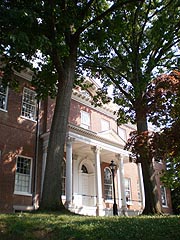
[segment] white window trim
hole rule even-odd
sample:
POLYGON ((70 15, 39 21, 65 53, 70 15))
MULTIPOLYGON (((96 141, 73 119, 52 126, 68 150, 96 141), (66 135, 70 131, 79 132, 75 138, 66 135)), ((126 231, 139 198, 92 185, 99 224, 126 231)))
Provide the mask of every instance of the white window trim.
POLYGON ((110 122, 108 120, 103 119, 103 118, 101 119, 101 131, 107 131, 110 130, 110 122), (107 128, 103 126, 107 126, 107 128), (106 125, 106 124, 108 124, 106 125), (105 124, 105 125, 104 124, 105 124))
MULTIPOLYGON (((29 192, 23 192, 14 190, 14 193, 16 195, 33 196, 32 195, 32 189, 31 191, 32 183, 32 171, 33 159, 30 157, 25 156, 21 155, 18 155, 16 158, 16 167, 17 165, 17 161, 18 157, 22 157, 28 159, 32 160, 31 161, 30 172, 30 181, 29 188, 29 192)), ((14 188, 15 190, 15 180, 14 182, 14 188)), ((16 170, 15 172, 15 177, 16 175, 16 170)))
POLYGON ((86 129, 90 129, 91 121, 90 117, 90 113, 86 111, 82 110, 81 111, 81 122, 80 126, 86 129), (87 114, 85 115, 89 116, 89 122, 88 123, 84 123, 82 120, 83 118, 83 114, 87 114))
MULTIPOLYGON (((111 184, 108 184, 110 186, 111 185, 111 190, 112 190, 112 196, 111 196, 112 198, 110 198, 108 199, 108 198, 107 199, 104 199, 105 203, 113 203, 114 200, 113 200, 113 182, 111 181, 111 184)), ((104 177, 105 177, 105 169, 108 169, 110 171, 110 174, 112 174, 111 169, 109 167, 106 167, 104 168, 104 177)), ((113 177, 111 176, 111 178, 113 177)), ((105 185, 105 183, 103 183, 105 185)), ((105 178, 104 179, 105 180, 105 178)), ((104 194, 104 195, 106 195, 104 194)), ((111 180, 112 180, 112 179, 111 180)))
POLYGON ((114 200, 112 199, 105 199, 104 202, 107 203, 114 203, 114 200))
MULTIPOLYGON (((5 103, 5 109, 0 108, 0 111, 7 112, 8 112, 7 108, 8 96, 9 91, 9 87, 7 85, 6 90, 5 103)), ((1 80, 0 83, 1 85, 1 80)))
POLYGON ((126 129, 122 128, 123 127, 118 127, 118 134, 121 139, 125 142, 127 141, 127 133, 126 129))
MULTIPOLYGON (((130 195, 130 200, 125 202, 127 203, 125 204, 129 205, 133 205, 132 200, 132 191, 131 182, 131 178, 125 178, 125 181, 127 179, 129 183, 130 187, 130 191, 129 189, 130 195)), ((126 186, 125 188, 125 193, 126 191, 126 186)))
POLYGON ((36 116, 37 105, 37 101, 36 99, 35 110, 35 116, 34 117, 35 119, 32 119, 22 115, 23 100, 24 94, 24 90, 27 89, 30 91, 34 92, 36 91, 29 89, 31 88, 24 87, 23 90, 22 98, 21 105, 21 118, 32 121, 32 122, 36 122, 36 116))
POLYGON ((140 183, 138 179, 137 181, 137 191, 138 199, 138 203, 140 206, 142 202, 142 198, 140 188, 140 183))
POLYGON ((14 194, 17 195, 30 196, 32 196, 32 193, 23 192, 15 191, 14 190, 14 194))

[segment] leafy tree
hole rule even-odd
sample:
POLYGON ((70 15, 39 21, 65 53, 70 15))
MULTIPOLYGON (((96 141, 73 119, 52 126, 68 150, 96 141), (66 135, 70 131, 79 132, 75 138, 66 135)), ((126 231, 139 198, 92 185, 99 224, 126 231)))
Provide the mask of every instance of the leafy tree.
POLYGON ((162 160, 166 163, 166 170, 162 172, 161 180, 165 185, 171 189, 172 203, 174 213, 180 213, 180 200, 179 196, 180 186, 180 134, 178 130, 180 125, 180 117, 179 119, 180 113, 180 71, 173 71, 170 75, 166 75, 166 77, 162 76, 159 81, 166 79, 166 88, 162 91, 161 87, 161 96, 165 91, 165 94, 169 96, 169 100, 166 105, 170 105, 169 108, 166 108, 166 115, 168 115, 168 124, 166 124, 158 135, 156 133, 155 140, 153 142, 156 147, 155 156, 156 158, 160 158, 162 160))
MULTIPOLYGON (((96 33, 93 29, 84 36, 86 43, 89 39, 89 54, 84 54, 84 58, 80 62, 84 66, 97 77, 99 77, 104 85, 102 94, 106 93, 108 86, 113 85, 114 88, 113 95, 114 102, 119 105, 118 118, 118 123, 121 124, 129 121, 137 124, 137 132, 140 139, 142 135, 147 136, 143 139, 141 147, 138 147, 137 162, 141 162, 142 166, 143 176, 145 188, 145 206, 144 213, 149 214, 160 213, 161 211, 157 193, 152 160, 152 156, 148 150, 149 146, 148 127, 148 119, 152 121, 154 118, 159 119, 156 112, 152 112, 153 100, 149 90, 153 84, 152 81, 157 75, 176 64, 176 58, 175 54, 177 45, 180 41, 180 14, 179 10, 180 4, 179 0, 157 0, 153 1, 149 0, 139 2, 134 9, 131 5, 121 8, 112 15, 107 17, 101 21, 101 25, 96 25, 96 33)), ((102 103, 101 94, 95 99, 97 105, 102 103)))
POLYGON ((4 81, 11 83, 12 74, 12 70, 15 69, 19 71, 22 67, 27 66, 33 69, 35 73, 33 82, 37 89, 38 97, 56 96, 56 101, 50 134, 43 191, 41 205, 41 209, 61 209, 63 206, 60 198, 61 194, 59 183, 61 179, 61 164, 64 153, 64 147, 71 97, 72 90, 74 82, 77 59, 80 55, 79 48, 83 47, 83 53, 86 53, 86 43, 82 37, 82 34, 89 31, 91 25, 91 32, 95 24, 115 11, 115 9, 119 9, 127 4, 131 4, 133 7, 136 1, 132 0, 106 1, 107 0, 97 1, 92 0, 86 1, 64 0, 60 1, 56 0, 40 1, 18 1, 3 0, 0 5, 0 11, 1 19, 0 21, 1 35, 0 39, 1 43, 1 59, 4 63, 4 81), (33 68, 32 61, 36 60, 38 65, 36 69, 33 68))

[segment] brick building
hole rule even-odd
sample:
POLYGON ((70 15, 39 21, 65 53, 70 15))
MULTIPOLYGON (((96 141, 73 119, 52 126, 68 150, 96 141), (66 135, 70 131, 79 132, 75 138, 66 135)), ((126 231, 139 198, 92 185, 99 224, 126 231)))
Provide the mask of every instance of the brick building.
MULTIPOLYGON (((130 132, 134 130, 134 126, 129 124, 118 127, 116 123, 116 116, 113 114, 115 105, 110 104, 95 108, 91 103, 92 97, 97 87, 96 83, 86 91, 83 91, 79 88, 73 90, 65 148, 65 156, 63 164, 62 189, 62 198, 68 208, 77 213, 88 215, 112 215, 113 202, 113 181, 110 166, 112 159, 118 168, 115 172, 114 181, 116 201, 118 208, 118 214, 122 214, 123 211, 127 211, 129 215, 138 214, 143 210, 144 204, 144 197, 143 182, 141 170, 141 165, 129 161, 130 152, 123 150, 126 141, 130 132)), ((38 208, 41 197, 46 161, 47 148, 50 129, 54 106, 54 100, 50 99, 45 100, 38 104, 35 98, 35 90, 30 86, 32 73, 24 70, 21 74, 15 72, 15 76, 20 83, 18 91, 6 88, 0 84, 0 191, 0 212, 12 212, 16 210, 30 210, 38 208)), ((164 166, 162 163, 154 163, 157 174, 159 197, 162 207, 163 212, 168 213, 172 212, 171 206, 170 191, 161 184, 158 173, 164 166)))

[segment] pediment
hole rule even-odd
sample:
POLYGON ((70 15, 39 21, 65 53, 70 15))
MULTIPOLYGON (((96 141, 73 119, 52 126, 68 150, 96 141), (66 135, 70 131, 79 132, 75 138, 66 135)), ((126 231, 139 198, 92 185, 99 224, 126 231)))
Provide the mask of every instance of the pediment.
POLYGON ((108 141, 115 142, 115 143, 123 146, 125 145, 125 141, 113 130, 109 130, 101 132, 100 132, 97 134, 98 136, 108 140, 108 141))

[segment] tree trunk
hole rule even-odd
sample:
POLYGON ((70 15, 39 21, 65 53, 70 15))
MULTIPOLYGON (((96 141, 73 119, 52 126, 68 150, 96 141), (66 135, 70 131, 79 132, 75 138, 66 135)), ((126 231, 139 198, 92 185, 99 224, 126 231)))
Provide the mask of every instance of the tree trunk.
POLYGON ((47 157, 45 175, 43 188, 42 197, 40 205, 40 209, 53 210, 60 210, 64 208, 61 198, 61 168, 62 162, 64 155, 64 146, 66 138, 66 134, 71 98, 72 91, 74 78, 75 68, 75 64, 76 62, 69 58, 69 62, 66 67, 67 71, 64 72, 63 77, 59 75, 58 93, 56 98, 56 102, 54 112, 49 139, 47 157))
MULTIPOLYGON (((143 211, 143 214, 160 214, 161 212, 161 207, 158 196, 157 185, 155 177, 155 170, 153 164, 152 158, 150 156, 148 152, 148 142, 146 142, 140 150, 139 153, 139 162, 141 163, 142 167, 142 171, 144 184, 145 200, 145 207, 143 211)), ((138 108, 136 108, 136 116, 137 128, 138 134, 148 131, 148 128, 146 114, 144 110, 144 108, 142 104, 138 104, 138 108)))

